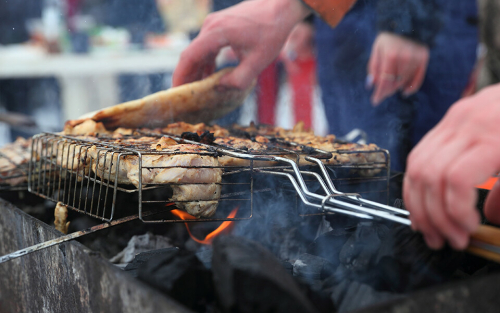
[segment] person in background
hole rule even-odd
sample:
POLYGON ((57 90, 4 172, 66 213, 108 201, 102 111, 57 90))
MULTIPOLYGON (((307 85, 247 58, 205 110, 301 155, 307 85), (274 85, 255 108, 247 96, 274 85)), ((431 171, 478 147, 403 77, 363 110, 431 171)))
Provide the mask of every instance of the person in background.
POLYGON ((316 39, 318 59, 318 78, 322 92, 322 97, 331 133, 342 136, 357 128, 364 130, 368 135, 368 141, 390 151, 392 170, 404 171, 407 156, 412 147, 440 120, 451 104, 458 100, 466 86, 476 60, 477 26, 469 20, 476 18, 477 10, 474 0, 458 1, 379 0, 375 1, 359 1, 334 30, 321 19, 316 19, 316 39))
MULTIPOLYGON (((474 18, 476 11, 474 1, 469 0, 453 6, 447 2, 436 1, 406 0, 395 4, 393 0, 380 0, 371 2, 359 0, 335 30, 331 29, 332 24, 317 19, 316 28, 317 36, 318 76, 331 134, 344 135, 354 128, 363 128, 370 136, 370 141, 390 151, 392 169, 404 171, 406 157, 411 148, 430 128, 436 124, 450 105, 459 98, 466 85, 476 58, 477 28, 467 22, 468 18, 474 18)), ((238 27, 226 27, 228 32, 238 27)), ((344 6, 348 6, 347 2, 338 2, 344 6)), ((245 23, 235 22, 239 27, 245 23)), ((280 30, 272 30, 275 34, 280 30)))
POLYGON ((500 1, 496 0, 479 0, 480 29, 482 49, 484 60, 479 66, 477 84, 477 88, 483 88, 489 85, 500 82, 500 19, 498 18, 500 15, 500 1))
MULTIPOLYGON (((128 30, 131 35, 131 43, 139 49, 143 49, 147 33, 160 33, 165 31, 165 26, 157 7, 155 0, 107 0, 105 9, 107 13, 105 17, 105 24, 114 27, 122 27, 128 30)), ((147 75, 137 75, 123 74, 119 76, 120 92, 120 101, 125 102, 141 98, 149 94, 168 88, 165 83, 165 73, 158 73, 147 75)))
MULTIPOLYGON (((60 120, 60 110, 59 87, 55 79, 51 78, 9 79, 0 79, 0 103, 7 112, 2 113, 1 121, 10 125, 10 140, 14 140, 19 136, 28 137, 34 135, 38 130, 32 127, 37 123, 41 126, 48 122, 51 123, 51 130, 57 129, 59 125, 57 125, 60 120)), ((27 43, 30 39, 30 34, 26 23, 31 19, 42 17, 42 6, 43 2, 38 0, 28 0, 26 1, 4 1, 0 2, 0 45, 6 46, 10 45, 27 43)), ((1 141, 7 140, 2 138, 1 141)))

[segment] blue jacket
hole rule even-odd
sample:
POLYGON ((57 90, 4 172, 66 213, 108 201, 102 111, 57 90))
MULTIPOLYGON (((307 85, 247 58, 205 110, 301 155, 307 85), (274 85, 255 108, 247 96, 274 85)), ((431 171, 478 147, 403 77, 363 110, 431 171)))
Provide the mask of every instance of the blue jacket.
POLYGON ((370 141, 390 151, 393 170, 404 170, 406 157, 410 150, 443 116, 449 106, 458 100, 467 82, 476 58, 477 34, 477 26, 469 23, 477 14, 475 0, 440 0, 436 2, 427 0, 360 0, 334 30, 320 19, 316 19, 317 71, 330 132, 339 135, 344 135, 354 128, 361 128, 367 132, 370 141), (423 85, 416 95, 406 98, 398 93, 374 108, 370 103, 371 90, 365 88, 367 66, 374 40, 380 31, 390 31, 424 43, 431 47, 431 54, 427 72, 423 85))

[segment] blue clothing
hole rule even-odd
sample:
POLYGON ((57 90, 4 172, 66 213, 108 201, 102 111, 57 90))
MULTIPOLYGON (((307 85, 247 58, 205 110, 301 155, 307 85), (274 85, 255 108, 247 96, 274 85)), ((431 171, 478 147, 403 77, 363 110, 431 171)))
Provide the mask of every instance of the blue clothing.
POLYGON ((330 132, 341 136, 356 128, 361 128, 368 133, 369 141, 389 150, 391 157, 391 169, 401 171, 405 169, 406 157, 410 150, 442 117, 451 104, 458 100, 467 83, 476 58, 477 36, 477 27, 466 22, 469 16, 477 16, 475 1, 448 1, 442 0, 440 20, 441 26, 435 37, 427 31, 423 32, 413 32, 410 26, 410 34, 401 33, 415 40, 425 42, 431 46, 430 60, 424 83, 418 93, 407 98, 398 93, 382 102, 378 107, 373 107, 370 102, 372 91, 365 88, 365 81, 367 73, 367 66, 374 40, 381 29, 380 19, 377 15, 377 1, 359 1, 334 30, 323 21, 316 19, 317 73, 330 132))

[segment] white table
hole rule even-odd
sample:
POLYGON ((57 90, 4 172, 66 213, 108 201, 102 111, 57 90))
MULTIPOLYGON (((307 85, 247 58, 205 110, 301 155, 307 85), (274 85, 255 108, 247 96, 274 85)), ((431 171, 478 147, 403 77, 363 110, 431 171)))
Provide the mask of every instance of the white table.
POLYGON ((38 53, 34 50, 27 52, 25 47, 20 46, 0 49, 0 78, 19 78, 56 77, 61 85, 63 117, 65 120, 77 118, 83 114, 119 103, 118 95, 117 74, 146 74, 162 72, 173 72, 184 46, 162 50, 121 52, 79 55, 66 54, 56 55, 47 55, 43 53, 38 53))

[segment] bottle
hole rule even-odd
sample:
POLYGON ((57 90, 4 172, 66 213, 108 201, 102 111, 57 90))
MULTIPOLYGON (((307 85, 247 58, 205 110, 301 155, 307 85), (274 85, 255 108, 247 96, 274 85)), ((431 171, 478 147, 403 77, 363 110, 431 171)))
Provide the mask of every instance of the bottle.
POLYGON ((62 0, 43 0, 42 19, 43 28, 43 32, 49 53, 57 53, 61 51, 61 46, 60 44, 61 36, 64 30, 64 12, 63 8, 64 4, 62 0))

